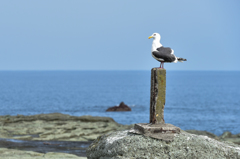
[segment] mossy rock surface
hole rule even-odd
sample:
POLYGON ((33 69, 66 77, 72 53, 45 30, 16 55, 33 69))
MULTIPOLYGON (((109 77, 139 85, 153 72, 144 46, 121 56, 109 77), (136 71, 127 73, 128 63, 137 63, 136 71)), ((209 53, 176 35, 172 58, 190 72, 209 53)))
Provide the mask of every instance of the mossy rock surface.
POLYGON ((110 133, 103 135, 97 139, 91 144, 87 150, 87 155, 88 159, 106 159, 110 158, 117 159, 126 159, 124 158, 133 159, 170 159, 168 158, 175 159, 228 159, 240 158, 240 147, 232 143, 221 142, 206 136, 191 134, 181 130, 180 134, 176 134, 172 142, 168 142, 155 139, 149 137, 145 137, 141 135, 136 135, 126 130, 124 131, 119 131, 110 133))
POLYGON ((0 116, 0 138, 4 138, 26 140, 35 140, 39 141, 43 140, 66 141, 92 141, 97 138, 97 137, 109 132, 120 130, 128 129, 132 127, 131 125, 122 125, 115 122, 112 118, 106 117, 82 116, 72 116, 64 114, 58 113, 52 113, 50 114, 40 114, 28 116, 21 115, 13 116, 0 116))
POLYGON ((44 154, 45 153, 41 153, 30 151, 23 151, 14 149, 0 148, 0 159, 88 159, 85 157, 81 157, 71 154, 63 153, 59 153, 51 152, 44 154))

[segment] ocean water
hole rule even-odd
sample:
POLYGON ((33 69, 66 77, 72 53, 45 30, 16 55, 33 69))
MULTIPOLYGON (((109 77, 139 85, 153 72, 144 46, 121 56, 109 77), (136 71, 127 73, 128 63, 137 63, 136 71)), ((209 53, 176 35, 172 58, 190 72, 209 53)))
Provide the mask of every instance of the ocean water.
MULTIPOLYGON (((28 115, 57 112, 77 116, 86 115, 111 117, 117 122, 122 124, 149 123, 150 95, 150 70, 148 71, 0 71, 0 115, 15 115, 19 114, 28 115), (132 108, 132 112, 105 112, 107 108, 118 104, 122 101, 132 108)), ((226 131, 230 131, 235 134, 240 132, 240 71, 167 71, 166 103, 164 113, 165 122, 178 126, 184 130, 190 129, 205 130, 219 135, 226 131)))

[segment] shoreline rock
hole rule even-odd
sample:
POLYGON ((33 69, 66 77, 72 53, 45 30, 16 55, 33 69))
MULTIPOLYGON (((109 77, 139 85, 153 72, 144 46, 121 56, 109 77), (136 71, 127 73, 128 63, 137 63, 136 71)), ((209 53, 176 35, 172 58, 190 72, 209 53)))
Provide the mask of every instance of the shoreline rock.
MULTIPOLYGON (((21 115, 13 116, 8 115, 0 116, 0 138, 5 138, 21 140, 35 140, 39 141, 43 140, 66 141, 94 141, 97 137, 109 132, 120 130, 130 129, 134 125, 125 125, 119 124, 109 117, 80 116, 72 116, 64 114, 58 113, 51 113, 49 114, 40 114, 28 116, 21 115)), ((235 143, 240 145, 240 133, 235 135, 230 132, 224 132, 222 135, 218 136, 212 133, 206 131, 192 130, 185 130, 186 132, 198 135, 203 135, 221 141, 227 141, 235 143)))
MULTIPOLYGON (((121 130, 125 130, 129 129, 133 127, 133 125, 122 125, 115 122, 112 118, 104 117, 82 116, 72 116, 64 114, 58 113, 52 113, 50 114, 40 114, 28 116, 21 115, 13 116, 8 115, 4 116, 0 116, 0 138, 9 139, 23 140, 34 141, 43 141, 50 144, 55 141, 84 141, 91 142, 96 139, 100 136, 108 133, 121 130)), ((206 131, 190 130, 185 130, 188 132, 194 134, 207 136, 217 140, 226 142, 226 141, 235 143, 236 144, 240 144, 240 134, 235 135, 230 132, 224 132, 221 136, 217 136, 211 133, 206 131)), ((11 148, 5 151, 9 151, 9 156, 13 152, 11 148)), ((43 152, 40 147, 37 151, 43 152)), ((4 145, 3 142, 1 146, 3 149, 4 145)), ((15 145, 15 148, 18 149, 18 146, 15 145)), ((7 145, 4 146, 7 148, 7 145)), ((21 149, 21 145, 19 148, 21 149)))
POLYGON ((240 145, 240 133, 235 135, 230 132, 227 131, 225 132, 220 136, 219 137, 221 141, 225 141, 232 142, 236 144, 240 145))
POLYGON ((27 116, 22 115, 12 116, 0 116, 0 138, 6 138, 22 140, 43 140, 66 141, 91 141, 95 140, 98 136, 102 135, 108 132, 127 129, 133 127, 130 125, 124 125, 116 123, 112 118, 106 117, 81 116, 80 117, 74 116, 58 113, 52 113, 50 114, 42 114, 27 116))
POLYGON ((199 135, 207 136, 213 139, 219 140, 219 137, 216 135, 207 131, 192 130, 191 130, 184 130, 187 132, 192 134, 199 135))
POLYGON ((206 131, 192 130, 184 130, 187 132, 193 134, 207 136, 213 139, 215 139, 219 141, 224 141, 231 142, 235 144, 240 145, 240 133, 235 135, 230 132, 227 131, 222 134, 223 135, 218 136, 212 133, 206 131))
POLYGON ((0 148, 0 159, 33 159, 68 159, 66 158, 75 159, 88 159, 85 157, 80 157, 72 154, 62 153, 51 152, 44 154, 46 153, 42 153, 30 151, 24 151, 13 149, 4 148, 0 148))
MULTIPOLYGON (((132 125, 124 125, 116 123, 112 118, 106 117, 80 116, 81 117, 74 116, 58 113, 53 113, 49 114, 40 114, 28 116, 21 115, 13 116, 8 115, 4 116, 0 116, 0 138, 7 139, 14 139, 14 141, 12 142, 0 140, 1 149, 0 147, 0 158, 6 157, 7 158, 29 158, 33 159, 44 158, 44 156, 47 158, 64 158, 69 158, 73 154, 63 153, 59 154, 59 152, 67 152, 71 146, 76 141, 85 141, 90 142, 94 140, 98 137, 106 133, 119 130, 123 130, 128 129, 132 127, 132 125), (59 155, 54 155, 58 157, 54 157, 53 153, 52 153, 40 154, 40 156, 30 155, 39 152, 50 152, 48 151, 58 152, 59 155), (67 148, 65 143, 64 146, 59 146, 53 141, 69 141, 69 145, 67 148), (3 149, 6 148, 10 148, 10 147, 15 149, 3 149), (37 143, 39 141, 45 141, 43 142, 37 143), (27 140, 30 142, 23 142, 27 140), (49 157, 50 154, 53 156, 49 157)), ((78 144, 81 151, 85 151, 87 147, 81 147, 81 143, 78 144)), ((81 158, 77 156, 71 158, 81 158)))
MULTIPOLYGON (((40 152, 45 154, 51 152, 61 153, 63 152, 69 154, 73 154, 77 156, 85 156, 86 158, 86 151, 87 147, 92 143, 90 142, 86 142, 66 141, 28 141, 8 139, 1 139, 0 137, 0 148, 16 149, 18 150, 25 151, 40 152)), ((1 159, 1 153, 0 155, 0 159, 1 159)))

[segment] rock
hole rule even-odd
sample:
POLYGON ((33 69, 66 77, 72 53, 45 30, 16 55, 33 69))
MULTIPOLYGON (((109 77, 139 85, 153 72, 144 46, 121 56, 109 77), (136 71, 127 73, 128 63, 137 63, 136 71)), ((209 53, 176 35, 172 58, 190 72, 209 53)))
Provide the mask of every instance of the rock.
MULTIPOLYGON (((71 154, 79 156, 86 156, 86 150, 88 146, 92 143, 87 141, 88 142, 64 141, 29 141, 31 140, 26 141, 11 139, 0 139, 0 147, 11 149, 9 150, 7 150, 11 155, 11 151, 10 150, 13 149, 21 150, 21 154, 23 151, 30 152, 40 152, 46 154, 50 153, 49 152, 61 153, 65 152, 63 153, 71 154)), ((0 159, 1 159, 1 153, 0 151, 0 159)))
POLYGON ((226 141, 234 143, 240 145, 240 134, 237 134, 235 135, 228 131, 224 132, 222 135, 218 136, 215 135, 215 134, 205 131, 191 130, 187 130, 185 131, 192 134, 201 135, 208 136, 208 137, 221 141, 226 141))
POLYGON ((99 136, 105 133, 118 130, 122 130, 127 129, 132 127, 132 125, 122 125, 115 122, 112 118, 106 117, 81 116, 80 117, 74 116, 58 113, 53 113, 49 114, 41 114, 29 116, 20 115, 14 116, 0 116, 0 138, 5 138, 27 140, 44 140, 67 141, 91 141, 95 139, 99 136))
POLYGON ((225 139, 220 139, 221 141, 225 141, 234 143, 235 144, 240 145, 240 138, 223 138, 225 139))
POLYGON ((64 159, 68 158, 73 159, 88 159, 85 157, 80 157, 75 155, 63 153, 59 153, 51 152, 45 154, 43 153, 34 152, 30 151, 24 151, 12 149, 2 148, 0 148, 0 159, 64 159))
POLYGON ((191 134, 181 130, 181 132, 174 137, 173 141, 164 141, 131 133, 128 129, 124 131, 118 131, 105 134, 98 138, 91 144, 87 150, 87 155, 88 159, 123 159, 128 158, 149 159, 156 158, 167 159, 171 158, 190 159, 197 158, 195 159, 217 158, 240 158, 240 147, 232 143, 220 142, 206 136, 191 134))
POLYGON ((91 122, 97 122, 101 121, 106 122, 111 122, 115 121, 111 118, 107 117, 102 117, 84 116, 79 116, 81 117, 66 115, 67 114, 55 113, 52 113, 48 114, 40 114, 28 116, 21 115, 13 116, 8 115, 4 116, 0 116, 0 122, 4 125, 8 123, 24 122, 30 122, 39 120, 46 121, 62 121, 61 124, 65 124, 64 120, 65 121, 74 121, 91 122))
POLYGON ((131 108, 128 106, 123 102, 121 102, 119 106, 116 106, 108 108, 106 111, 131 111, 131 108))
POLYGON ((16 136, 12 137, 13 139, 20 140, 31 140, 32 138, 32 136, 31 135, 27 135, 25 136, 16 136))
POLYGON ((227 131, 225 132, 220 136, 218 136, 222 139, 225 138, 229 138, 233 137, 233 134, 231 132, 227 131))
POLYGON ((44 156, 44 158, 54 159, 55 158, 56 159, 61 158, 65 159, 72 158, 76 159, 74 158, 79 159, 88 159, 85 157, 81 157, 71 154, 62 153, 49 152, 48 154, 47 152, 44 156))
POLYGON ((221 141, 225 141, 232 142, 236 144, 240 145, 240 134, 233 135, 231 132, 225 131, 227 132, 225 132, 220 136, 219 136, 221 141))
POLYGON ((214 139, 218 139, 220 138, 216 135, 212 133, 206 131, 192 130, 184 130, 187 132, 193 134, 207 136, 214 139))

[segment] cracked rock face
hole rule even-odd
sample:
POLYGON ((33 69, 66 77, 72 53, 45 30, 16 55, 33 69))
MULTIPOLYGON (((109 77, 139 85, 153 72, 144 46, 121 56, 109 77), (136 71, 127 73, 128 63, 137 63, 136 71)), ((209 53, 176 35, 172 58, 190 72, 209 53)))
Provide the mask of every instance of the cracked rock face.
POLYGON ((215 158, 219 159, 224 158, 240 158, 240 147, 232 143, 220 142, 205 136, 190 134, 186 132, 181 130, 180 134, 176 134, 173 141, 169 142, 151 138, 149 137, 145 137, 142 135, 133 134, 128 130, 123 131, 119 131, 111 133, 108 133, 99 137, 91 144, 87 150, 87 155, 88 159, 106 159, 110 158, 117 159, 130 158, 149 159, 158 158, 160 159, 171 158, 191 159, 196 158, 198 159, 215 158))

